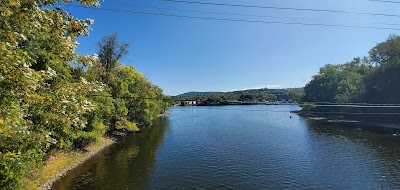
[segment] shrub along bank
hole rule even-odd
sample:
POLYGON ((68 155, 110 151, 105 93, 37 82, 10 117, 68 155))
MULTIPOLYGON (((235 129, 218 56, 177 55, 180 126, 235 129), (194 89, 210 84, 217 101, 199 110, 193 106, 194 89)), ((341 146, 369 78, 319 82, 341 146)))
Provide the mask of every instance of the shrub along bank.
MULTIPOLYGON (((137 131, 140 127, 149 126, 156 116, 167 109, 168 103, 160 88, 152 84, 132 67, 122 65, 119 61, 121 57, 127 53, 127 45, 118 43, 116 34, 104 38, 99 44, 99 55, 80 55, 75 51, 77 37, 89 35, 88 31, 93 21, 89 19, 81 20, 75 18, 60 8, 52 7, 59 0, 1 0, 0 5, 1 28, 0 37, 0 188, 5 189, 20 189, 20 179, 35 168, 40 168, 46 156, 59 151, 68 151, 82 148, 93 142, 97 141, 108 132, 118 130, 137 131)), ((76 0, 86 6, 99 6, 98 0, 76 0)))

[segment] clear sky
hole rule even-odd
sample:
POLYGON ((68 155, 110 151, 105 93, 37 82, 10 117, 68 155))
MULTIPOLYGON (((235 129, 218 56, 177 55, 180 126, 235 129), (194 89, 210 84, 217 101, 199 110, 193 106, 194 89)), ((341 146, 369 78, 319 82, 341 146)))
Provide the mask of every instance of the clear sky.
MULTIPOLYGON (((97 43, 103 36, 118 32, 121 41, 130 43, 130 53, 121 61, 126 65, 134 66, 155 84, 161 87, 166 95, 175 95, 190 91, 226 91, 265 87, 274 88, 303 87, 320 68, 326 64, 338 64, 350 61, 355 57, 367 55, 370 48, 383 41, 391 34, 398 34, 400 30, 386 30, 294 25, 237 22, 179 18, 173 17, 145 15, 128 12, 90 9, 63 6, 68 12, 81 19, 90 18, 95 20, 90 36, 78 38, 80 44, 77 50, 80 53, 89 54, 98 53, 97 43)), ((119 0, 103 0, 100 8, 128 11, 132 11, 230 19, 329 24, 400 28, 400 17, 391 17, 324 12, 301 11, 189 4, 154 0, 119 0), (133 5, 214 12, 265 16, 269 17, 256 17, 232 15, 223 15, 134 7, 133 5)), ((234 4, 299 8, 323 9, 356 12, 366 12, 390 14, 397 14, 400 4, 376 2, 365 0, 283 0, 279 1, 267 0, 187 0, 193 1, 234 4)))

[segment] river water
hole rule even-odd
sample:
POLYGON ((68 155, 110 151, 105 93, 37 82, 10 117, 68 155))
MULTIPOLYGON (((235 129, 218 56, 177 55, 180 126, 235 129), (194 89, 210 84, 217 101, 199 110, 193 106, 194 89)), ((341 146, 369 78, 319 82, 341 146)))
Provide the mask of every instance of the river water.
POLYGON ((54 185, 52 189, 80 189, 84 190, 115 189, 400 189, 400 140, 388 133, 372 132, 354 124, 333 124, 309 121, 288 111, 299 110, 298 106, 285 106, 263 105, 259 106, 186 107, 171 107, 169 116, 157 119, 153 127, 141 133, 131 136, 109 147, 69 173, 54 185))

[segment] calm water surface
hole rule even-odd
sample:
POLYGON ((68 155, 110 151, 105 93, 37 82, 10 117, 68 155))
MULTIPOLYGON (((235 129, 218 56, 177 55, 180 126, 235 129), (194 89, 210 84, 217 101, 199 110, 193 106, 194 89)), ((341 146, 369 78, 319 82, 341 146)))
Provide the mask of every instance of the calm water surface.
POLYGON ((298 106, 266 106, 190 107, 172 107, 169 116, 158 119, 151 129, 136 135, 128 137, 100 153, 78 168, 72 171, 53 186, 53 189, 83 189, 87 190, 110 189, 356 189, 400 189, 400 141, 389 134, 369 132, 355 125, 332 124, 312 122, 287 111, 298 110, 298 106))

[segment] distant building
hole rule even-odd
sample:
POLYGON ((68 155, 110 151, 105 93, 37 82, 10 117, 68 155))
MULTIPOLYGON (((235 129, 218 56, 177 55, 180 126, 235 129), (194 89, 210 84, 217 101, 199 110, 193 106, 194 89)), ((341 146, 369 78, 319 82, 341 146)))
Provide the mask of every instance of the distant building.
POLYGON ((185 100, 183 101, 177 101, 177 105, 184 106, 196 106, 198 102, 194 100, 185 100))

